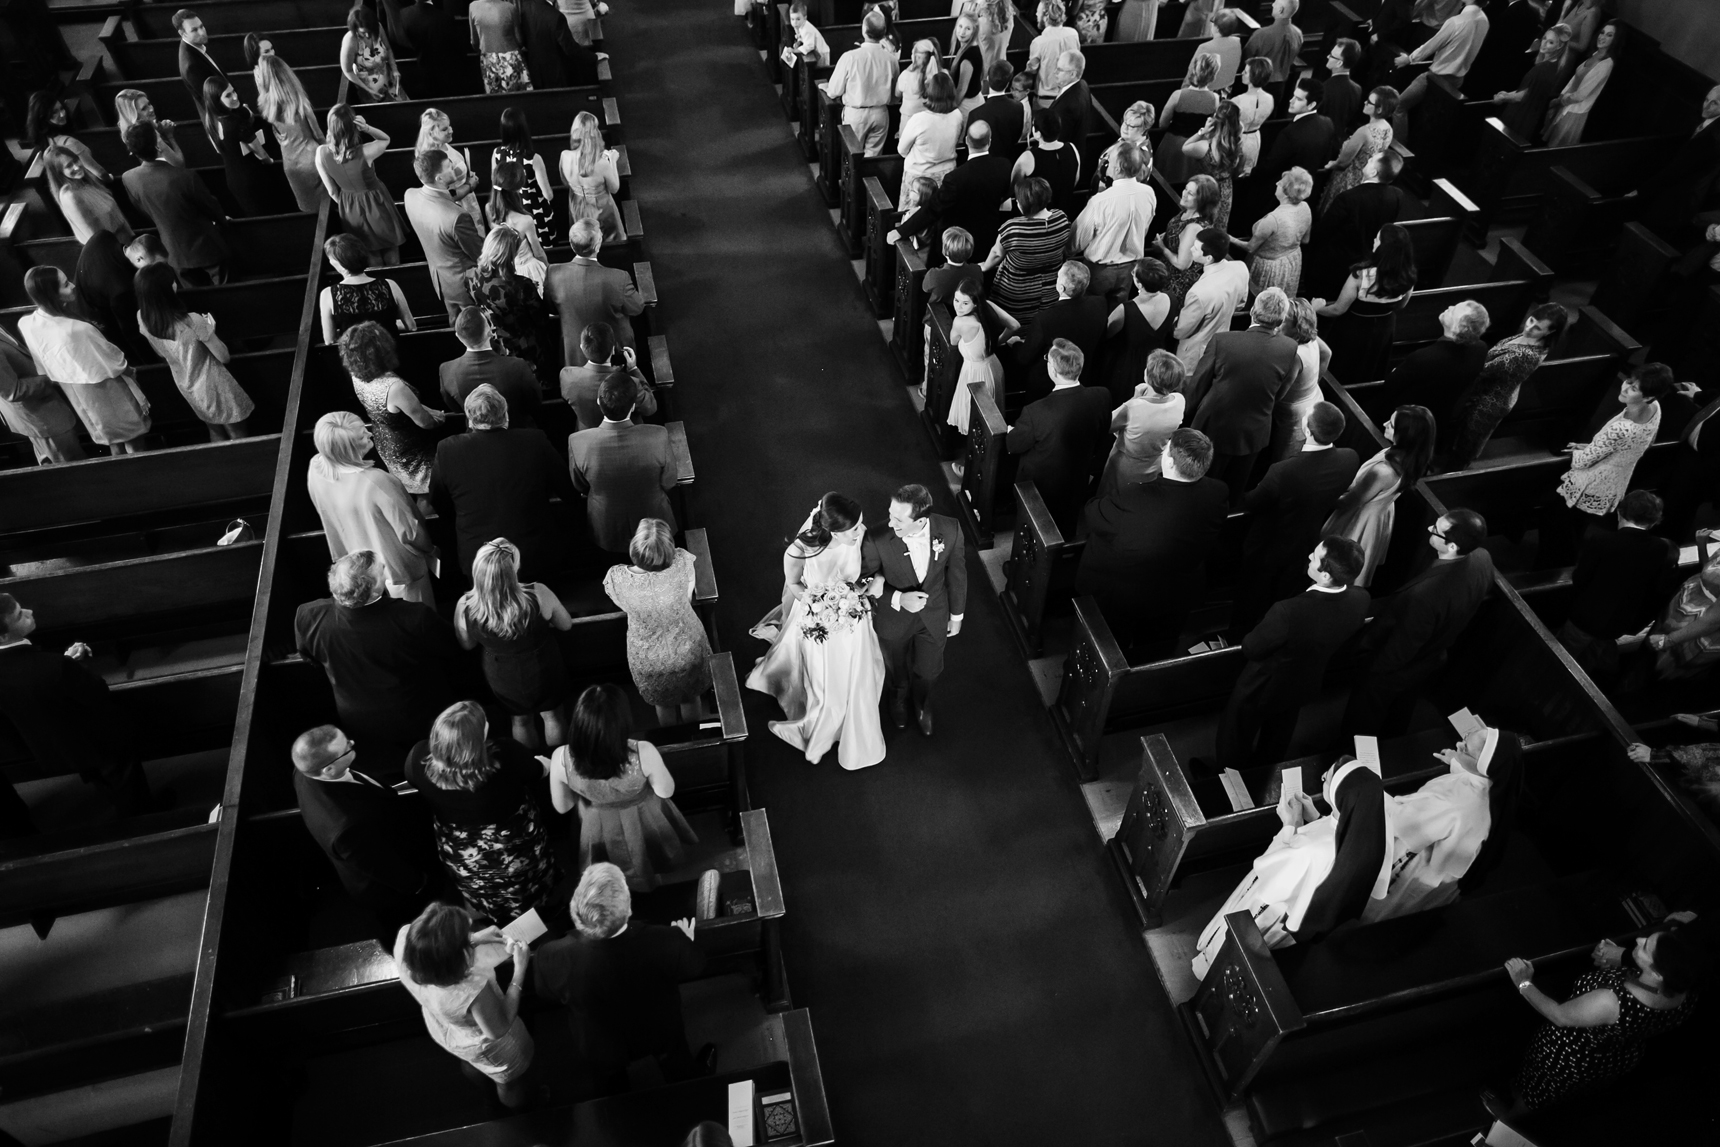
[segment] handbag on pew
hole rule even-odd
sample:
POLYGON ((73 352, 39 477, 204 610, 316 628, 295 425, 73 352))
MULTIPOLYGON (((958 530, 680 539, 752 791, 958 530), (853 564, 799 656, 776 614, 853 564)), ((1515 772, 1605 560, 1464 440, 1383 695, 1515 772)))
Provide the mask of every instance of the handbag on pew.
POLYGON ((245 519, 235 519, 229 523, 225 531, 215 544, 219 546, 226 546, 255 540, 255 530, 245 519))

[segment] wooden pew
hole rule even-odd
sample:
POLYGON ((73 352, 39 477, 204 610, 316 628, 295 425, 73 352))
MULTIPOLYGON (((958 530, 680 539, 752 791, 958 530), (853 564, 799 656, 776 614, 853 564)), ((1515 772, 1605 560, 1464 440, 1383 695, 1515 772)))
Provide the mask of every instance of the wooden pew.
MULTIPOLYGON (((213 33, 233 29, 312 28, 343 25, 348 9, 344 0, 209 0, 192 6, 213 33)), ((133 6, 127 14, 141 38, 168 40, 177 38, 171 22, 172 10, 159 5, 133 6)))
POLYGON ((1495 116, 1485 120, 1477 144, 1470 185, 1466 188, 1479 208, 1472 227, 1472 238, 1482 242, 1487 228, 1499 220, 1533 214, 1546 200, 1552 168, 1563 167, 1584 182, 1604 178, 1605 171, 1624 168, 1647 178, 1665 162, 1683 138, 1676 136, 1642 136, 1562 147, 1535 147, 1503 125, 1495 116))
MULTIPOLYGON (((205 51, 230 77, 249 72, 243 49, 245 35, 252 32, 269 41, 276 55, 296 66, 337 59, 346 31, 343 21, 317 28, 285 24, 279 29, 263 29, 247 20, 245 32, 210 33, 205 51)), ((129 38, 121 18, 111 18, 97 38, 113 60, 120 77, 135 80, 178 76, 178 40, 168 25, 169 36, 129 38)))
MULTIPOLYGON (((606 97, 599 87, 570 87, 488 95, 476 95, 364 105, 363 114, 370 125, 386 132, 404 147, 416 140, 422 111, 435 106, 449 116, 456 146, 467 140, 496 140, 501 112, 510 106, 524 113, 533 125, 568 124, 581 111, 595 115, 612 145, 618 138, 613 131, 620 128, 620 116, 613 98, 606 97)), ((480 170, 487 183, 488 170, 480 170)))
POLYGON ((104 829, 44 834, 7 847, 0 862, 0 926, 12 927, 42 916, 63 916, 154 899, 206 887, 214 857, 217 825, 206 822, 207 811, 192 809, 130 818, 104 829))
POLYGON ((1657 300, 1663 299, 1667 275, 1680 256, 1680 252, 1640 223, 1628 222, 1621 229, 1591 302, 1624 328, 1633 331, 1646 343, 1653 342, 1653 328, 1658 327, 1652 307, 1657 300))
POLYGON ((890 346, 905 377, 911 384, 922 381, 925 346, 923 327, 926 320, 923 280, 927 268, 925 257, 908 240, 898 240, 894 245, 894 277, 891 293, 893 321, 890 346))
POLYGON ((1444 283, 1470 221, 1478 209, 1472 201, 1446 179, 1435 179, 1425 207, 1425 215, 1402 223, 1410 235, 1416 258, 1419 283, 1426 287, 1438 287, 1444 283))
POLYGON ((1547 173, 1546 198, 1527 229, 1522 241, 1550 266, 1563 275, 1586 274, 1608 262, 1625 223, 1640 210, 1641 199, 1633 193, 1641 174, 1632 168, 1612 169, 1592 183, 1563 166, 1555 166, 1547 173))
MULTIPOLYGON (((151 78, 125 78, 98 71, 89 90, 104 124, 117 125, 119 121, 114 98, 121 90, 135 89, 143 92, 154 106, 160 118, 174 121, 178 126, 174 135, 202 133, 197 109, 175 66, 174 71, 151 78)), ((340 101, 343 79, 338 63, 321 63, 314 57, 304 57, 304 62, 293 67, 315 109, 327 109, 340 101)), ((257 104, 256 84, 250 69, 241 65, 228 73, 235 90, 246 106, 256 110, 257 104)), ((338 59, 338 46, 336 53, 321 60, 338 59)), ((403 76, 408 61, 401 61, 403 76)))
POLYGON ((878 156, 866 156, 862 142, 851 127, 842 124, 839 129, 841 173, 838 229, 846 245, 850 258, 860 258, 864 248, 869 211, 865 185, 868 179, 900 185, 904 159, 888 147, 878 156))
POLYGON ((1011 488, 1015 464, 1007 449, 1006 438, 1008 427, 998 406, 977 385, 969 384, 972 405, 969 418, 969 429, 964 443, 963 468, 958 500, 963 524, 976 549, 989 549, 993 543, 998 522, 998 502, 1003 493, 1011 488))
POLYGON ((1083 78, 1091 85, 1109 84, 1158 79, 1182 78, 1198 49, 1207 42, 1205 38, 1172 38, 1130 43, 1085 44, 1080 47, 1086 62, 1083 78))
POLYGON ((869 176, 863 181, 866 198, 863 256, 864 260, 863 286, 874 313, 880 317, 893 315, 895 306, 894 292, 897 272, 895 245, 887 242, 887 236, 901 221, 903 213, 895 206, 900 200, 901 171, 886 169, 877 176, 869 176))
MULTIPOLYGON (((1517 459, 1503 464, 1424 478, 1425 490, 1445 506, 1471 508, 1484 515, 1493 534, 1518 536, 1536 525, 1540 516, 1558 497, 1558 482, 1570 465, 1568 455, 1517 459)), ((1638 462, 1631 481, 1631 488, 1657 489, 1663 487, 1670 475, 1678 444, 1671 442, 1653 444, 1638 462)))

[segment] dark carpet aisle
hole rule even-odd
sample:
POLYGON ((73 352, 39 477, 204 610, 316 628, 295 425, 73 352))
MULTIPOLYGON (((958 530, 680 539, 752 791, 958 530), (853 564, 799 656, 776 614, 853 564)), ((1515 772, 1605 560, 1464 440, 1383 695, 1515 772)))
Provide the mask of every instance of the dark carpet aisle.
MULTIPOLYGON (((892 731, 888 760, 858 774, 804 762, 766 729, 775 704, 748 693, 753 798, 768 810, 786 890, 786 964, 796 1004, 811 1008, 839 1143, 868 1146, 1036 1143, 1215 1145, 1227 1142, 1079 794, 976 556, 969 552, 969 610, 938 691, 936 739, 892 731)), ((782 548, 824 490, 840 489, 864 502, 869 521, 882 522, 890 491, 906 480, 930 484, 950 510, 935 461, 746 30, 725 0, 624 3, 605 25, 627 146, 697 473, 697 498, 719 578, 724 638, 743 677, 763 648, 744 631, 780 597, 782 548)))

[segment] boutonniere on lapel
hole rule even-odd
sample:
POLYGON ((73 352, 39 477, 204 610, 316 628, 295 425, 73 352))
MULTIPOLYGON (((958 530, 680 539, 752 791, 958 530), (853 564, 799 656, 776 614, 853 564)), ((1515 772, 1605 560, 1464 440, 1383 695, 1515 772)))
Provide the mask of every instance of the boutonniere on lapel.
POLYGON ((931 550, 934 561, 941 559, 946 547, 944 542, 934 536, 931 541, 931 550))

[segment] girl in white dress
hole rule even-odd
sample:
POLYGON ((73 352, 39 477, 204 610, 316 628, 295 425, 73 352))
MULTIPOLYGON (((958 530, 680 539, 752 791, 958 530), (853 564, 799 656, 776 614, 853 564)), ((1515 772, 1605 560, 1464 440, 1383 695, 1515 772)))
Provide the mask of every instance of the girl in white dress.
POLYGON ((774 642, 749 675, 747 687, 773 695, 783 710, 786 719, 769 723, 772 732, 805 753, 806 760, 816 763, 839 741, 838 764, 852 771, 876 764, 886 756, 879 707, 886 672, 882 651, 861 594, 850 588, 860 577, 864 521, 860 504, 839 493, 829 492, 820 501, 784 554, 785 584, 782 603, 753 628, 752 634, 774 642))
POLYGON ((1004 375, 996 351, 999 344, 1021 324, 988 302, 979 279, 964 279, 951 297, 955 317, 951 325, 950 342, 961 358, 961 366, 952 395, 946 422, 965 436, 968 430, 972 408, 969 384, 980 384, 995 404, 1000 401, 1004 375))

